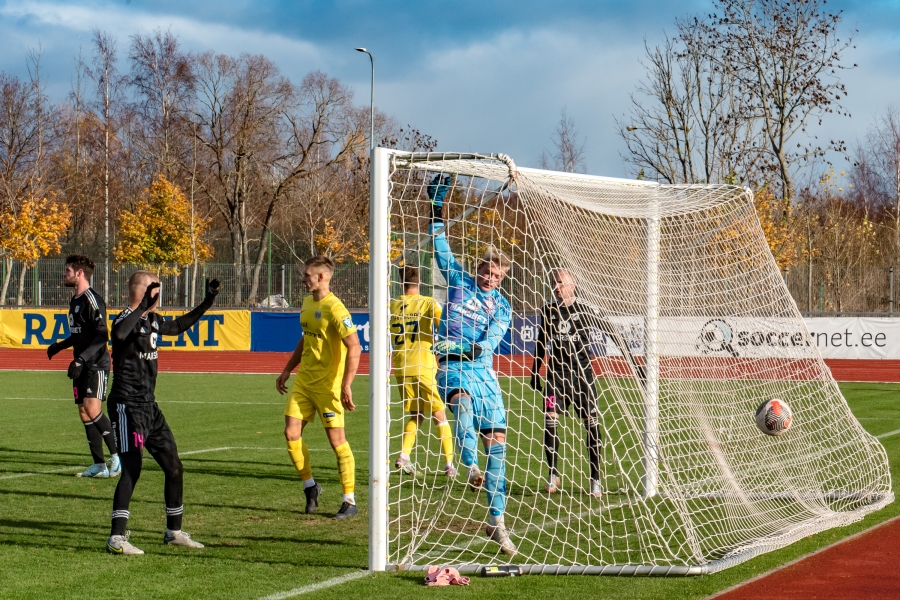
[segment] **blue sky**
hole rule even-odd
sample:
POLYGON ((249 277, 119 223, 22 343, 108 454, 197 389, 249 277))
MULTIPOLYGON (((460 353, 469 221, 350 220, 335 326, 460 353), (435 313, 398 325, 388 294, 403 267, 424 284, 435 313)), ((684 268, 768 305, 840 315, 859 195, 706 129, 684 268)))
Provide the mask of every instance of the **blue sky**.
MULTIPOLYGON (((61 98, 69 91, 73 57, 81 46, 89 57, 91 30, 97 27, 118 35, 121 56, 126 55, 129 35, 171 28, 187 50, 266 54, 295 82, 316 68, 351 84, 361 105, 369 102, 369 59, 352 48, 365 45, 376 59, 376 105, 389 114, 437 138, 443 151, 507 152, 521 165, 535 166, 543 149, 548 148, 561 109, 565 106, 586 141, 587 172, 620 177, 634 174, 621 158, 624 146, 615 133, 614 117, 626 113, 630 95, 644 72, 639 64, 645 39, 655 45, 678 17, 711 9, 709 0, 611 2, 604 0, 570 2, 506 1, 409 2, 349 0, 341 1, 143 0, 117 1, 0 0, 0 70, 24 76, 27 50, 43 45, 44 68, 53 98, 61 98)), ((853 117, 828 119, 819 131, 820 137, 853 142, 864 135, 872 119, 900 97, 900 0, 830 1, 829 9, 844 9, 844 32, 859 29, 855 48, 846 57, 860 66, 842 75, 850 94, 845 104, 853 117)))

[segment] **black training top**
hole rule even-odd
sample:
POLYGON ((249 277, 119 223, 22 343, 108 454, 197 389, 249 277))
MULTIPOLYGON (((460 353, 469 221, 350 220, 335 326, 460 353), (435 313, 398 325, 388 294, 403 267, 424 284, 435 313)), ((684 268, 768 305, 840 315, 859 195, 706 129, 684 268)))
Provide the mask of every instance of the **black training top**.
POLYGON ((71 299, 68 317, 70 336, 62 345, 66 347, 73 347, 74 358, 82 360, 85 369, 109 370, 110 362, 107 344, 109 338, 106 320, 106 306, 101 297, 92 289, 88 288, 84 293, 75 296, 71 299))
POLYGON ((213 297, 207 296, 203 303, 190 312, 175 319, 167 320, 156 313, 150 313, 145 316, 140 315, 146 308, 139 308, 135 310, 128 308, 118 315, 112 327, 112 354, 114 375, 108 402, 113 403, 125 402, 148 403, 155 401, 155 386, 158 369, 158 340, 160 335, 179 335, 194 325, 213 303, 213 297))
POLYGON ((548 371, 553 372, 560 370, 580 372, 584 374, 591 373, 591 364, 590 349, 592 332, 608 329, 600 324, 605 320, 598 309, 576 299, 571 305, 567 306, 561 302, 554 302, 544 305, 540 312, 541 320, 535 354, 536 359, 542 359, 546 354, 548 359, 547 364, 548 371))

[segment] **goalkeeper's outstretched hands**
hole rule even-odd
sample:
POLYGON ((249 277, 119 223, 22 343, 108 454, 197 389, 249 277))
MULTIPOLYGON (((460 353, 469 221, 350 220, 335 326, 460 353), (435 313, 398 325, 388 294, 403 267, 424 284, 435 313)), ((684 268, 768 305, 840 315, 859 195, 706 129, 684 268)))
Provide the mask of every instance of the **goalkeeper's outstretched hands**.
POLYGON ((447 360, 453 358, 460 360, 471 360, 481 355, 481 347, 477 344, 472 344, 462 341, 441 340, 433 344, 432 349, 433 353, 439 357, 439 360, 447 360))
POLYGON ((432 214, 431 218, 432 222, 437 222, 442 220, 443 204, 444 199, 450 189, 451 177, 448 175, 441 176, 439 173, 430 183, 426 189, 428 197, 431 202, 432 214))

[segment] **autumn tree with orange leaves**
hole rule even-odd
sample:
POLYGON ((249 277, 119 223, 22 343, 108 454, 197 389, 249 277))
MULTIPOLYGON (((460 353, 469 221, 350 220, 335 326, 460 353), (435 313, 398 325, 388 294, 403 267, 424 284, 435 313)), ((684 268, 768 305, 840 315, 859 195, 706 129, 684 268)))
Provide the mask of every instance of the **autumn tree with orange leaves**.
POLYGON ((195 262, 194 250, 196 253, 196 262, 205 263, 213 254, 213 247, 201 240, 209 227, 209 219, 191 217, 191 207, 181 190, 159 174, 132 210, 123 211, 119 221, 118 245, 115 249, 115 260, 125 263, 133 263, 147 266, 152 265, 162 273, 180 273, 182 267, 195 262))

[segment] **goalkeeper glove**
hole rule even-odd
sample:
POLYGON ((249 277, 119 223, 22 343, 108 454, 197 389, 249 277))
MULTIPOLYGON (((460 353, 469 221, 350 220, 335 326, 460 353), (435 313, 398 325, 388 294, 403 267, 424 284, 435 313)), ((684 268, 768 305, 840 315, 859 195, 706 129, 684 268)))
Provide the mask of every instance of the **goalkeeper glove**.
POLYGON ((69 378, 74 380, 78 378, 82 372, 83 366, 83 361, 79 358, 75 358, 70 364, 68 368, 67 375, 69 378))
POLYGON ((456 358, 464 360, 470 360, 478 357, 481 353, 481 348, 476 344, 470 344, 467 342, 458 342, 447 340, 442 340, 435 343, 432 348, 433 352, 438 355, 444 360, 451 358, 456 358))
POLYGON ((432 221, 440 221, 442 217, 443 201, 450 189, 451 176, 444 176, 441 182, 442 176, 438 174, 427 187, 426 191, 432 207, 432 221))
POLYGON ((61 344, 57 343, 52 343, 47 350, 48 359, 51 359, 62 350, 61 344))
POLYGON ((532 372, 529 384, 532 389, 538 392, 543 392, 543 386, 542 381, 538 372, 532 372))

